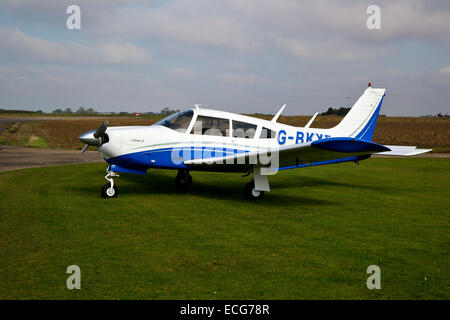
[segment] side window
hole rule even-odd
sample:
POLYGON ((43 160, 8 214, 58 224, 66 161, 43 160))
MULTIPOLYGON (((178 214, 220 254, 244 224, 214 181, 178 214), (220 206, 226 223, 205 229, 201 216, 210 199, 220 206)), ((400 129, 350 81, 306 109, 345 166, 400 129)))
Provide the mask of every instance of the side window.
POLYGON ((194 134, 203 135, 224 136, 228 136, 229 128, 229 120, 227 119, 211 117, 203 116, 199 115, 196 120, 191 133, 194 134))
POLYGON ((269 139, 276 138, 276 132, 270 129, 263 127, 260 135, 260 139, 269 139))
POLYGON ((233 120, 232 123, 233 133, 232 137, 242 138, 246 138, 253 139, 255 135, 257 126, 256 125, 244 122, 236 121, 233 120))

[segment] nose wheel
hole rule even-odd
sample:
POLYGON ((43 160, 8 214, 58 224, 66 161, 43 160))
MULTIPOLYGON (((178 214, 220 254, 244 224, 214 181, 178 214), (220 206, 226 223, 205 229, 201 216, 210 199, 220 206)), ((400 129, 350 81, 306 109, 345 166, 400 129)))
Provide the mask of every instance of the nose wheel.
POLYGON ((192 176, 190 175, 188 170, 179 170, 177 175, 175 179, 175 184, 178 190, 189 190, 192 185, 192 176))
POLYGON ((109 182, 104 185, 101 189, 101 194, 103 198, 116 198, 118 194, 118 189, 117 185, 114 184, 114 182, 113 178, 115 177, 119 177, 119 175, 114 172, 109 170, 109 166, 107 170, 107 176, 106 174, 105 179, 109 182))
POLYGON ((111 186, 111 183, 106 183, 101 189, 101 194, 103 198, 116 198, 118 194, 118 187, 115 185, 111 186))

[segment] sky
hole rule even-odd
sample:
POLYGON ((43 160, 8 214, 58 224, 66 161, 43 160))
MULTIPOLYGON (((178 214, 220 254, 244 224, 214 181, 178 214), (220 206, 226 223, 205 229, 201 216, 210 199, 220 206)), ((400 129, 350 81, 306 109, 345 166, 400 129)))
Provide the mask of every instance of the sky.
POLYGON ((114 0, 1 0, 0 5, 0 108, 52 111, 57 108, 91 107, 99 111, 157 112, 164 108, 181 109, 200 104, 205 107, 240 113, 275 113, 283 104, 287 104, 284 115, 308 115, 326 110, 330 107, 351 107, 371 81, 373 87, 388 89, 380 113, 395 116, 414 116, 450 112, 450 1, 391 0, 387 1, 341 0, 314 1, 278 0, 148 0, 144 1, 114 0), (80 29, 67 29, 66 22, 70 15, 65 10, 75 3, 81 10, 80 29), (376 4, 380 9, 380 29, 369 29, 367 7, 376 4))

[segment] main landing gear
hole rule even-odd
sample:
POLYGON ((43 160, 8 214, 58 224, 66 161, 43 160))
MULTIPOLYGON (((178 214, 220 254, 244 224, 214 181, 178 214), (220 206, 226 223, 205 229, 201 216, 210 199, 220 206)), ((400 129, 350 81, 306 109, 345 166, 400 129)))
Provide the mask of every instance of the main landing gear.
POLYGON ((101 189, 101 194, 103 198, 116 198, 118 194, 118 188, 114 183, 113 179, 114 177, 118 177, 120 176, 116 173, 112 171, 110 171, 110 166, 108 166, 107 171, 106 169, 107 174, 104 178, 109 182, 104 185, 101 189))
POLYGON ((259 191, 255 189, 255 183, 253 178, 249 183, 247 183, 244 189, 245 195, 248 200, 257 201, 257 200, 261 200, 264 196, 264 191, 259 191))
POLYGON ((255 167, 252 171, 253 171, 253 177, 251 181, 247 183, 244 189, 244 192, 247 199, 253 201, 261 200, 264 197, 265 191, 269 192, 270 190, 268 179, 268 176, 261 174, 263 169, 259 167, 255 167))
POLYGON ((175 184, 178 190, 189 190, 192 185, 192 176, 190 175, 188 170, 184 169, 180 169, 175 179, 175 184))

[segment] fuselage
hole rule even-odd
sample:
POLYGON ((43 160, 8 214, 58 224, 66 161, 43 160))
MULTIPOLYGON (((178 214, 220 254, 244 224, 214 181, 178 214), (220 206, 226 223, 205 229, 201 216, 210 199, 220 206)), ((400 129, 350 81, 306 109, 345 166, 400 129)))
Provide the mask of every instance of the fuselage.
MULTIPOLYGON (((333 129, 321 129, 296 127, 262 119, 221 111, 197 108, 184 111, 149 126, 107 127, 108 142, 101 145, 98 150, 100 154, 109 164, 132 169, 145 170, 152 168, 187 169, 184 161, 192 159, 222 157, 239 153, 263 150, 271 150, 290 145, 308 145, 315 141, 333 137, 333 129)), ((217 170, 211 168, 211 172, 217 170)))

